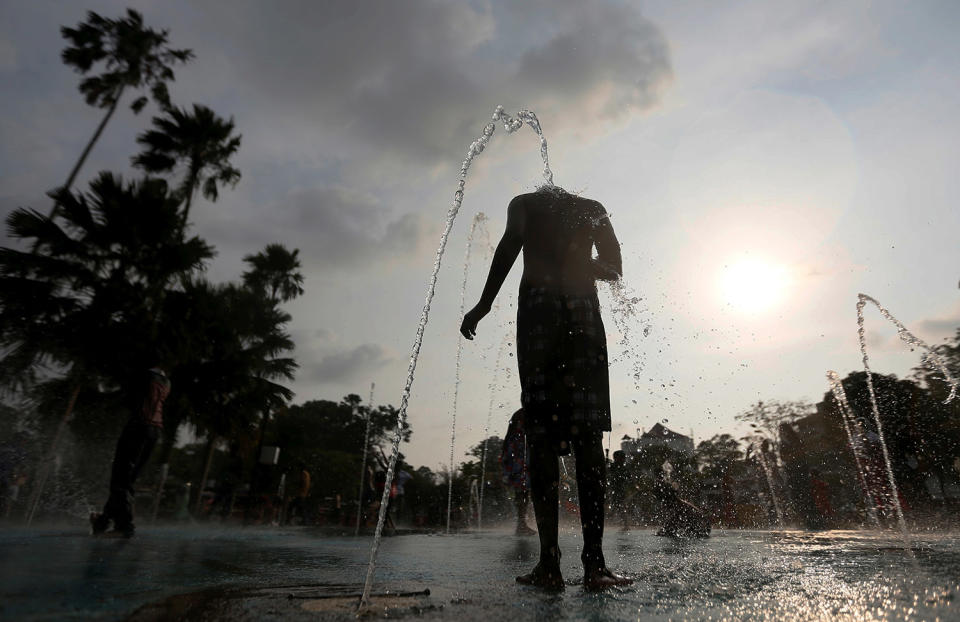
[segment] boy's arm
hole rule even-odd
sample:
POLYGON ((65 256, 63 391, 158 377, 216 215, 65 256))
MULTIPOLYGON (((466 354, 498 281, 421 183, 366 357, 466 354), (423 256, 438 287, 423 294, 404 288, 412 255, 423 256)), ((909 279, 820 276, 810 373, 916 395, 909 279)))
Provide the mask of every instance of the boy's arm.
POLYGON ((506 229, 496 249, 480 300, 470 311, 465 314, 460 330, 461 334, 468 339, 473 339, 476 333, 476 327, 480 320, 488 314, 497 295, 505 279, 513 265, 522 247, 525 222, 524 212, 519 197, 515 197, 511 202, 508 208, 506 229))
POLYGON ((620 246, 607 213, 601 204, 597 203, 599 211, 595 228, 595 235, 594 239, 598 254, 597 258, 593 260, 594 275, 597 280, 612 281, 618 280, 622 275, 622 259, 620 246))

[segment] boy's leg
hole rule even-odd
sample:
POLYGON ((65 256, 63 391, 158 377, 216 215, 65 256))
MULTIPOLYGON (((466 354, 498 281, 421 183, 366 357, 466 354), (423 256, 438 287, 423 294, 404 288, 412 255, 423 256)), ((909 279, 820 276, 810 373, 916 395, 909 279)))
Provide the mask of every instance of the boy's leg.
POLYGON ((584 587, 589 590, 599 590, 618 585, 626 585, 633 582, 629 579, 615 575, 606 567, 602 549, 602 540, 604 528, 604 509, 606 480, 605 475, 606 466, 602 448, 602 437, 599 432, 582 436, 576 439, 573 444, 576 460, 576 467, 584 546, 581 558, 584 565, 584 587))
POLYGON ((602 541, 604 529, 604 516, 606 481, 606 466, 602 448, 602 440, 600 434, 592 434, 575 440, 573 444, 576 460, 576 472, 584 547, 581 557, 585 570, 589 572, 605 568, 605 564, 602 549, 602 541))
POLYGON ((528 447, 529 469, 532 498, 540 543, 540 559, 538 564, 530 574, 517 577, 517 582, 552 589, 562 589, 564 585, 559 565, 560 553, 558 544, 559 496, 559 472, 558 453, 546 436, 528 435, 528 447))

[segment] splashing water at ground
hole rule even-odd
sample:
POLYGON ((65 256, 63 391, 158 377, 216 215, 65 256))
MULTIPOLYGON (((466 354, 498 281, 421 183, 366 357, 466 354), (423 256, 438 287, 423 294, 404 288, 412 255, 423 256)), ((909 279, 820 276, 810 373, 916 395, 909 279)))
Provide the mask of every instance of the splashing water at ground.
POLYGON ((827 372, 827 376, 831 390, 836 400, 853 455, 858 474, 858 481, 864 494, 867 512, 874 526, 880 528, 880 523, 876 511, 876 501, 867 484, 861 452, 864 446, 864 435, 862 427, 854 416, 847 400, 846 394, 839 375, 833 370, 827 372))
POLYGON ((866 341, 863 310, 867 303, 873 303, 885 318, 896 326, 900 339, 910 345, 925 350, 922 361, 927 366, 942 373, 944 379, 951 387, 950 392, 944 403, 948 403, 955 398, 957 391, 957 381, 953 378, 944 362, 930 346, 907 330, 905 326, 875 299, 865 294, 859 293, 856 307, 857 311, 858 335, 872 412, 876 425, 890 487, 891 502, 896 511, 898 520, 905 543, 909 546, 909 535, 903 511, 879 412, 866 345, 866 341))
POLYGON ((503 122, 506 133, 514 133, 526 123, 536 132, 540 139, 541 147, 540 152, 545 165, 543 173, 547 186, 553 186, 553 176, 547 154, 547 144, 539 121, 534 113, 528 110, 520 110, 515 119, 506 114, 502 106, 497 106, 490 122, 485 125, 480 136, 472 142, 461 165, 453 201, 448 211, 429 280, 424 304, 418 324, 408 367, 408 371, 397 417, 397 426, 392 442, 392 451, 388 466, 378 519, 371 550, 360 607, 367 606, 376 565, 376 557, 380 544, 394 472, 418 359, 444 253, 451 229, 462 204, 468 171, 475 157, 484 150, 495 130, 497 121, 503 122))

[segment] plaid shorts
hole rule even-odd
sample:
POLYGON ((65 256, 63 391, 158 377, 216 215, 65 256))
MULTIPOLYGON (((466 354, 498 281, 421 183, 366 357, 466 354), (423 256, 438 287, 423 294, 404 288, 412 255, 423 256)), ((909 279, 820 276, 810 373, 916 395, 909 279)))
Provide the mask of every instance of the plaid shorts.
POLYGON ((528 434, 546 434, 553 439, 562 453, 569 448, 569 439, 580 434, 597 433, 611 429, 608 364, 605 332, 596 293, 572 295, 559 293, 543 288, 521 288, 518 301, 517 322, 517 353, 522 392, 521 400, 526 413, 528 434))

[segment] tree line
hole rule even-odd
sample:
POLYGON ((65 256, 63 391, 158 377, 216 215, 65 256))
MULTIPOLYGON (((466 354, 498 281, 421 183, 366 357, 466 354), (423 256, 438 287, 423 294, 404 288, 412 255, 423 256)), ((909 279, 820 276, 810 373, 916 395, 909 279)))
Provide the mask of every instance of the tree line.
POLYGON ((190 213, 197 194, 216 202, 225 187, 234 187, 242 175, 232 162, 242 142, 233 122, 201 104, 181 108, 171 101, 168 86, 174 79, 174 68, 194 59, 191 50, 170 48, 168 31, 148 28, 138 12, 131 10, 116 20, 91 12, 76 28, 63 27, 63 62, 81 74, 79 89, 87 104, 104 110, 104 116, 63 184, 48 192, 53 207, 23 206, 6 217, 7 232, 14 244, 0 249, 0 380, 7 416, 19 419, 19 432, 30 429, 46 444, 32 449, 44 457, 31 480, 31 514, 41 505, 43 488, 67 431, 81 440, 80 454, 97 455, 99 445, 110 445, 121 425, 145 369, 162 361, 175 388, 166 405, 164 437, 159 456, 166 463, 184 423, 207 442, 210 456, 219 439, 256 435, 264 421, 286 406, 293 394, 284 383, 293 380, 296 367, 284 304, 302 294, 304 279, 297 250, 274 243, 244 257, 245 270, 234 282, 214 283, 204 276, 216 248, 191 230, 190 213), (130 179, 106 170, 95 175, 85 189, 73 189, 84 162, 123 99, 138 114, 152 101, 158 113, 136 139, 140 151, 130 158, 136 172, 130 179))

